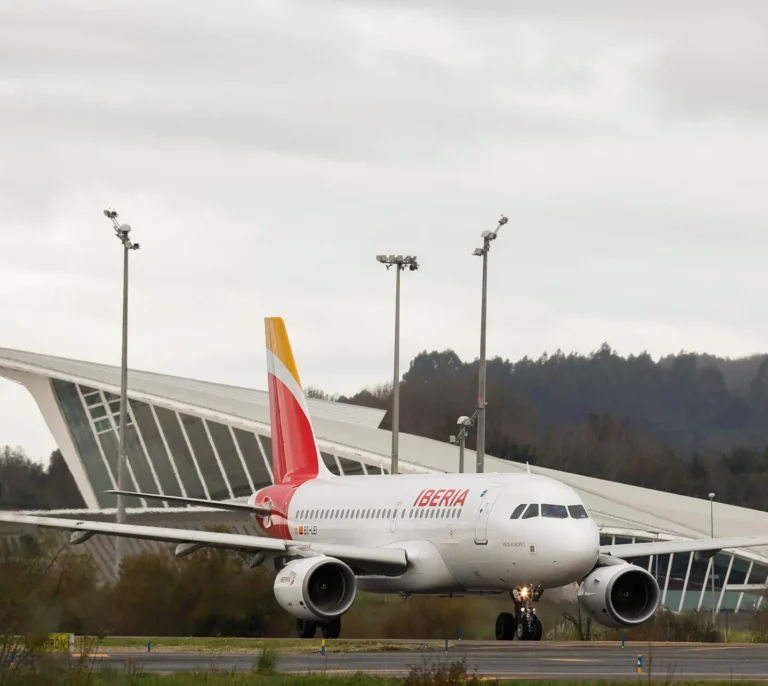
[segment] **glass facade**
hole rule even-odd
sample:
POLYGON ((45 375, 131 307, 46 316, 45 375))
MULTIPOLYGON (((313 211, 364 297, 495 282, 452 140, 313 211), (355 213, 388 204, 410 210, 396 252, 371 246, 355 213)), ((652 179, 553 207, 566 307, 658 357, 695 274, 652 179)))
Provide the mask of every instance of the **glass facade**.
MULTIPOLYGON (((712 610, 713 604, 719 611, 750 611, 759 608, 763 601, 761 597, 738 591, 725 590, 728 586, 747 584, 765 584, 768 579, 768 563, 737 555, 721 552, 710 559, 696 559, 695 553, 680 553, 628 559, 631 563, 648 570, 658 581, 662 594, 661 604, 669 610, 676 611, 712 610)), ((610 528, 603 528, 600 537, 600 545, 613 545, 658 540, 654 537, 644 536, 628 537, 624 535, 610 533, 610 528)))
MULTIPOLYGON (((128 480, 130 489, 154 493, 220 500, 247 496, 273 482, 271 467, 272 451, 271 437, 129 398, 127 410, 126 452, 128 457, 128 480)), ((95 491, 100 507, 116 507, 116 497, 103 492, 116 487, 119 446, 119 397, 97 389, 53 379, 51 383, 74 444, 95 491)), ((361 461, 322 452, 322 459, 332 473, 339 475, 366 474, 366 468, 361 461)), ((368 465, 368 474, 387 474, 388 470, 368 465)), ((150 501, 144 506, 157 507, 157 501, 150 501)))

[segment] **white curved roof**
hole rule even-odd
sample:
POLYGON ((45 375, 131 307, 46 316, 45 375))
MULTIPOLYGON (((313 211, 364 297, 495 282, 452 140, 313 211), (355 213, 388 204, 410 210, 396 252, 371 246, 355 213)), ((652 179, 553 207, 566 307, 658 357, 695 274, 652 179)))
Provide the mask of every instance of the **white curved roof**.
MULTIPOLYGON (((269 423, 268 393, 264 391, 172 376, 132 369, 128 373, 129 392, 137 392, 157 398, 199 407, 263 423, 269 423)), ((38 374, 98 387, 119 394, 120 380, 120 367, 8 349, 0 348, 0 368, 38 374)), ((369 429, 378 427, 386 412, 376 409, 322 400, 308 399, 308 406, 313 419, 327 420, 365 427, 369 429)))
MULTIPOLYGON (((555 478, 569 485, 577 491, 598 523, 614 530, 639 531, 691 538, 710 536, 709 502, 705 496, 693 498, 534 466, 531 471, 555 478)), ((129 395, 140 395, 171 405, 192 406, 224 417, 239 418, 269 425, 268 392, 139 371, 129 371, 129 395)), ((308 400, 317 437, 333 445, 337 455, 369 461, 373 459, 387 463, 391 449, 391 433, 378 428, 385 411, 326 401, 308 400)), ((103 389, 115 393, 119 392, 119 367, 0 348, 0 374, 7 369, 66 380, 103 389)), ((416 467, 415 471, 454 472, 458 470, 458 448, 447 443, 402 433, 399 438, 401 464, 416 467)), ((714 502, 714 536, 756 535, 768 533, 768 513, 714 502)), ((525 471, 526 466, 486 456, 485 473, 525 471)), ((474 451, 465 450, 465 471, 474 473, 476 459, 474 451)), ((752 551, 768 558, 768 547, 752 551)))

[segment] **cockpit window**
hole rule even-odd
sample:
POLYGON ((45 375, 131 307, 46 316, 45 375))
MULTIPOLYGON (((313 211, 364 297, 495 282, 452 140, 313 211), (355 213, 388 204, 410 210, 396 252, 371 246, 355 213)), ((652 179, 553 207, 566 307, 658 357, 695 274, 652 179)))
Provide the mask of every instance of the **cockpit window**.
POLYGON ((582 505, 573 505, 568 507, 569 512, 572 518, 577 519, 581 519, 588 518, 588 514, 585 509, 582 505))
POLYGON ((568 518, 568 513, 567 509, 564 505, 546 504, 542 504, 541 511, 542 516, 546 518, 559 518, 561 519, 568 518))
POLYGON ((521 519, 525 519, 534 518, 539 516, 539 504, 530 504, 521 519))
POLYGON ((519 504, 515 509, 511 515, 510 519, 515 519, 519 518, 521 514, 526 507, 526 504, 519 504))

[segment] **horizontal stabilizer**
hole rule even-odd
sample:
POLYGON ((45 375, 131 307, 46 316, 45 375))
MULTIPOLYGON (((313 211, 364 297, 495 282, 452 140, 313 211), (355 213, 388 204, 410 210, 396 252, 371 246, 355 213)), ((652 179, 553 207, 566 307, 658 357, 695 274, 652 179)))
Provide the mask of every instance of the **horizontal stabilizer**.
POLYGON ((183 503, 198 506, 202 506, 226 510, 245 512, 266 516, 271 515, 271 509, 267 507, 256 506, 243 503, 235 503, 177 496, 173 496, 116 490, 107 490, 105 493, 117 495, 130 496, 151 500, 157 500, 169 502, 183 503))

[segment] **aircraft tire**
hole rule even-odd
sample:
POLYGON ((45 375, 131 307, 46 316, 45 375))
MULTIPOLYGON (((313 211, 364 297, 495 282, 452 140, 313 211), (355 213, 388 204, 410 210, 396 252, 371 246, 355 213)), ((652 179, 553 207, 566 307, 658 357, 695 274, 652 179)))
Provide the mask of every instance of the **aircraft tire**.
POLYGON ((340 635, 341 629, 341 619, 342 618, 338 617, 334 619, 327 622, 322 625, 322 633, 324 638, 329 639, 338 639, 340 635))
POLYGON ((514 615, 507 612, 503 612, 498 615, 496 622, 495 630, 496 640, 513 640, 516 632, 516 621, 514 615))
POLYGON ((543 633, 543 626, 540 620, 536 617, 533 622, 532 626, 533 632, 532 640, 539 641, 542 639, 543 633))
POLYGON ((532 632, 527 622, 523 619, 518 621, 516 627, 516 635, 519 641, 523 641, 532 640, 532 632))
POLYGON ((317 627, 317 623, 307 620, 297 619, 297 633, 299 638, 304 639, 311 639, 315 637, 317 627))

